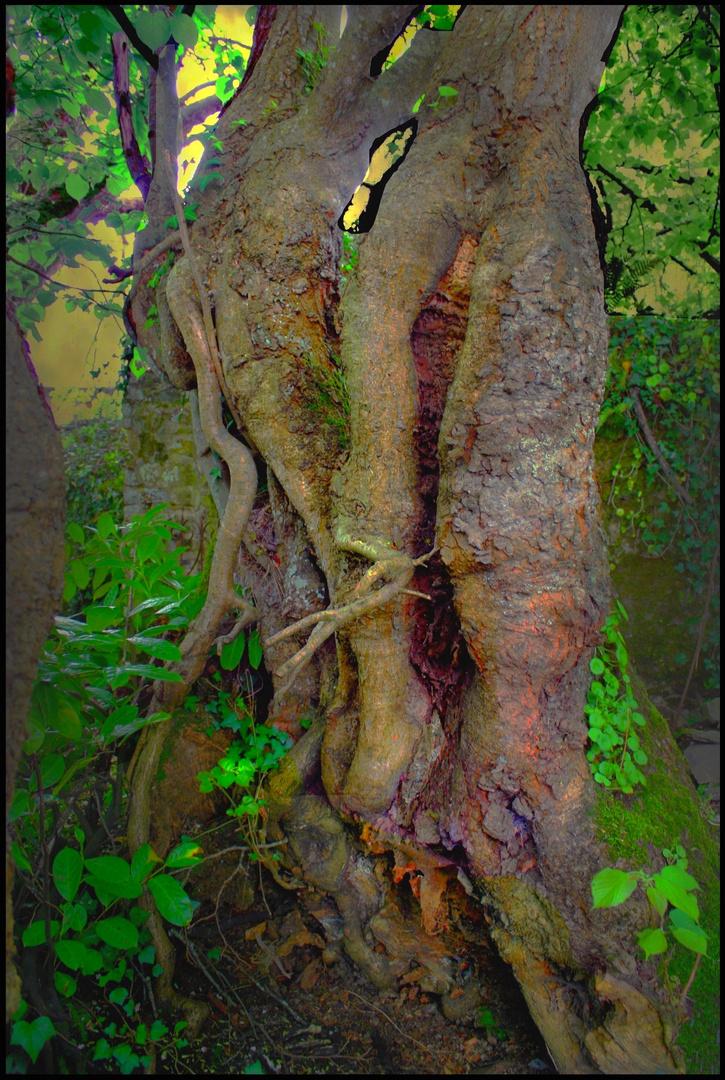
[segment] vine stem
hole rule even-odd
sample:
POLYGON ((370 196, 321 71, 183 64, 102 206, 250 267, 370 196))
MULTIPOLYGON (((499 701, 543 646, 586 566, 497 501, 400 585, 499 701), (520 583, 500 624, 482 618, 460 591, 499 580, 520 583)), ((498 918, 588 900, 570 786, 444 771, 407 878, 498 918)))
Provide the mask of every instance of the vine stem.
POLYGON ((700 962, 702 957, 702 953, 698 953, 695 960, 691 973, 681 995, 681 1005, 685 1003, 689 990, 692 984, 700 962))

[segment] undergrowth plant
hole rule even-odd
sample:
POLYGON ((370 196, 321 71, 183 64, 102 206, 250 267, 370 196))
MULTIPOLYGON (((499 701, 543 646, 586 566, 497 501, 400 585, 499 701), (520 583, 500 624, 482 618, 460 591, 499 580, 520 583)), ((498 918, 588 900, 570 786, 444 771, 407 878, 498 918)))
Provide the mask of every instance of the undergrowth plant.
POLYGON ((674 569, 681 575, 682 591, 702 598, 706 624, 699 646, 706 690, 719 687, 719 324, 711 320, 670 320, 655 316, 631 318, 619 317, 611 319, 610 364, 604 401, 598 425, 598 437, 622 446, 607 472, 600 473, 604 500, 620 521, 620 538, 655 559, 671 552, 675 555, 674 569))
POLYGON ((638 932, 637 940, 647 959, 654 955, 664 954, 669 946, 668 934, 697 955, 689 978, 682 992, 682 1001, 686 998, 701 958, 707 952, 707 935, 699 925, 699 907, 693 892, 699 889, 698 881, 687 872, 688 862, 684 848, 678 844, 672 850, 665 848, 662 853, 668 863, 659 872, 627 871, 609 867, 602 870, 592 879, 593 908, 614 907, 626 901, 639 885, 644 886, 655 925, 638 932), (669 923, 665 926, 665 918, 669 913, 669 923))
MULTIPOLYGON (((139 982, 160 973, 145 922, 148 916, 134 903, 146 886, 163 918, 180 927, 190 923, 195 905, 173 874, 199 864, 203 855, 197 843, 186 837, 163 862, 146 843, 130 859, 116 835, 125 809, 124 773, 130 754, 129 740, 146 725, 169 719, 164 711, 145 716, 141 705, 154 680, 180 681, 180 675, 161 665, 182 659, 178 641, 204 604, 200 575, 187 575, 180 562, 184 546, 168 550, 180 526, 163 518, 163 505, 120 526, 107 511, 85 528, 73 521, 68 525, 64 600, 72 615, 60 615, 41 653, 9 823, 18 882, 16 923, 25 950, 38 950, 52 974, 54 989, 79 1024, 94 1061, 106 1061, 121 1074, 148 1067, 158 1046, 177 1056, 184 1042, 180 1027, 172 1033, 159 1023, 147 1027, 136 1022, 139 982), (93 980, 94 1009, 87 1013, 88 980, 93 980)), ((246 792, 233 809, 234 816, 259 814, 262 801, 245 794, 258 783, 260 773, 275 767, 291 742, 275 730, 255 728, 252 712, 238 699, 235 707, 220 695, 216 707, 216 723, 233 729, 237 738, 205 788, 238 786, 246 792)), ((14 1019, 12 1040, 34 1064, 55 1027, 47 1015, 28 1020, 29 1006, 24 1002, 14 1019)), ((220 663, 228 672, 238 664, 246 645, 250 665, 258 667, 263 656, 257 630, 224 646, 220 663)), ((12 1072, 26 1071, 23 1060, 12 1059, 12 1072)), ((30 961, 30 970, 39 970, 41 959, 30 961)))
POLYGON ((589 726, 588 734, 591 745, 587 757, 595 781, 607 788, 631 794, 636 784, 646 785, 646 780, 639 767, 647 764, 647 757, 641 747, 635 728, 645 726, 645 720, 633 695, 628 672, 628 655, 622 635, 618 628, 621 619, 629 619, 620 601, 615 601, 615 609, 605 622, 603 629, 605 643, 598 647, 590 663, 590 670, 595 677, 591 684, 584 709, 589 726))

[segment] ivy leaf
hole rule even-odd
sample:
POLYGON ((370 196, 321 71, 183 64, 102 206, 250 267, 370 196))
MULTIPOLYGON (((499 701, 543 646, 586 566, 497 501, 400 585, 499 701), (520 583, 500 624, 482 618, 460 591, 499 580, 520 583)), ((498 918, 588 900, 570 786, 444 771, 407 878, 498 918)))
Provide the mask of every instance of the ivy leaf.
POLYGON ((55 1029, 51 1020, 46 1016, 41 1016, 30 1022, 21 1020, 14 1023, 12 1028, 11 1043, 22 1047, 28 1055, 34 1065, 44 1045, 55 1033, 55 1029))

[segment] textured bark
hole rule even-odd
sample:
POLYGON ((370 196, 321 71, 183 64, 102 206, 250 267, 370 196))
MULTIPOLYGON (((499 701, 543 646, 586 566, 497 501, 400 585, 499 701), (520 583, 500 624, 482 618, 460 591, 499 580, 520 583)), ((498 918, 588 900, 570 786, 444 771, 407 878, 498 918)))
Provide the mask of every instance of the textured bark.
MULTIPOLYGON (((59 609, 63 583, 64 557, 65 483, 61 440, 46 403, 41 399, 27 344, 23 339, 12 311, 8 311, 6 319, 6 454, 7 463, 6 516, 6 816, 13 798, 14 786, 40 651, 52 627, 52 619, 59 609)), ((11 895, 13 868, 9 838, 6 830, 6 1020, 10 1018, 19 1005, 20 986, 13 962, 14 949, 11 895)))
MULTIPOLYGON (((599 86, 603 54, 617 25, 619 7, 467 6, 451 34, 419 31, 406 55, 380 74, 379 52, 389 47, 415 9, 391 5, 349 9, 346 29, 312 93, 307 93, 297 51, 318 48, 318 23, 334 44, 340 9, 286 5, 265 21, 266 42, 249 77, 218 123, 222 180, 212 180, 191 238, 205 293, 213 304, 225 393, 242 437, 267 466, 284 602, 260 579, 254 589, 276 693, 271 715, 294 723, 308 705, 318 716, 269 785, 268 836, 288 838, 287 870, 336 897, 348 953, 379 987, 394 984, 394 925, 371 856, 385 847, 418 868, 423 926, 431 931, 446 881, 472 879, 502 954, 511 965, 560 1072, 677 1071, 667 1002, 657 990, 651 967, 631 962, 631 933, 644 919, 636 902, 625 918, 591 917, 589 883, 607 859, 591 824, 594 793, 585 756, 584 705, 592 653, 609 606, 608 561, 601 532, 592 450, 608 358, 603 292, 588 195, 578 156, 579 117, 599 86), (426 101, 405 165, 389 180, 372 232, 361 242, 359 267, 340 295, 341 213, 365 174, 373 141, 408 121, 422 90, 426 101), (350 417, 320 411, 340 358, 349 397, 350 417), (328 644, 298 683, 290 681, 334 625, 320 613, 335 610, 336 663, 328 644), (378 838, 365 854, 353 822, 378 838), (584 1006, 572 1008, 558 986, 575 987, 584 1006), (292 647, 281 616, 302 621, 292 647), (439 98, 439 86, 455 86, 456 99, 439 98)), ((187 255, 177 260, 165 287, 169 315, 153 345, 179 385, 192 385, 198 372, 198 300, 187 255)), ((431 962, 436 993, 446 988, 445 967, 431 962)), ((154 299, 141 288, 134 302, 141 316, 154 299)))

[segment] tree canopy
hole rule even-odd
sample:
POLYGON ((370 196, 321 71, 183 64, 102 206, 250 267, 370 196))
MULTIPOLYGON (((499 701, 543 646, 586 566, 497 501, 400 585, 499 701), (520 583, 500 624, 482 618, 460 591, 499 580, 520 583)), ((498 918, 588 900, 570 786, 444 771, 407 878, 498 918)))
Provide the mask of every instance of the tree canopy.
MULTIPOLYGON (((8 132, 7 188, 8 291, 17 303, 20 326, 37 336, 46 310, 63 292, 68 309, 93 309, 97 318, 120 317, 130 262, 116 268, 112 248, 94 236, 91 226, 101 220, 123 238, 134 234, 146 224, 141 200, 134 196, 134 182, 145 194, 150 180, 148 91, 149 59, 170 34, 178 41, 179 58, 188 50, 205 55, 214 76, 180 101, 181 144, 213 140, 213 118, 241 85, 250 49, 217 33, 214 5, 195 5, 191 14, 150 12, 138 6, 11 5, 8 10, 10 84, 15 106, 8 132), (59 265, 76 266, 79 256, 113 275, 92 292, 63 288, 52 279, 59 265), (130 34, 128 55, 114 57, 111 39, 122 28, 130 34)), ((711 314, 719 307, 719 7, 708 5, 629 5, 584 137, 584 159, 599 204, 598 237, 606 263, 607 303, 612 313, 652 312, 672 317, 711 314)), ((456 19, 456 7, 430 6, 420 18, 444 29, 456 19)), ((195 178, 185 212, 193 220, 193 192, 202 193, 213 177, 214 155, 206 157, 206 174, 195 178)), ((319 52, 298 58, 310 81, 329 47, 321 42, 319 52)), ((249 7, 245 17, 253 24, 258 9, 249 7)), ((450 88, 439 87, 441 104, 450 88)), ((190 155, 182 148, 179 158, 183 164, 190 155)))

